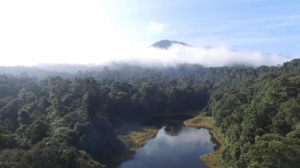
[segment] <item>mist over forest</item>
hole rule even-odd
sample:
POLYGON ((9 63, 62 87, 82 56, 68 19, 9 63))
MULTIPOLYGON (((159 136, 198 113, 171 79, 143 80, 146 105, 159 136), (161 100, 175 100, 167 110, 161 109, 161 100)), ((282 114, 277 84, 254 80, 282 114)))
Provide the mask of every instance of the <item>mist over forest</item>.
POLYGON ((78 64, 38 64, 34 66, 0 66, 0 163, 2 167, 104 167, 120 157, 127 149, 123 142, 116 137, 114 130, 118 125, 129 123, 159 114, 193 111, 198 110, 203 115, 213 118, 225 137, 226 148, 221 155, 223 167, 253 167, 257 166, 268 167, 296 167, 300 164, 299 160, 300 152, 300 60, 287 58, 277 54, 269 55, 254 51, 235 51, 222 47, 197 47, 174 44, 162 49, 154 46, 147 48, 148 53, 144 54, 143 58, 131 57, 96 65, 78 64))
POLYGON ((30 66, 25 61, 21 64, 16 61, 13 66, 8 64, 0 66, 0 73, 10 74, 19 77, 23 75, 34 76, 41 79, 49 76, 58 75, 64 77, 75 77, 83 73, 85 77, 101 77, 104 71, 110 70, 109 72, 113 75, 116 73, 121 73, 121 78, 130 75, 140 75, 140 71, 156 71, 168 76, 173 76, 187 74, 191 74, 197 69, 213 67, 235 67, 246 68, 251 67, 256 68, 260 66, 281 66, 284 62, 292 60, 292 58, 287 56, 283 56, 279 54, 264 54, 258 51, 239 51, 230 49, 224 46, 192 46, 181 42, 166 40, 161 40, 148 47, 144 47, 132 44, 120 49, 115 49, 107 56, 99 58, 86 56, 84 59, 80 58, 73 58, 66 60, 63 58, 55 57, 51 59, 57 63, 46 62, 48 63, 39 62, 39 59, 31 59, 30 66), (117 50, 119 54, 114 53, 117 50), (121 50, 125 48, 127 50, 121 50))
POLYGON ((4 57, 0 65, 5 67, 10 66, 22 66, 43 69, 41 70, 75 73, 79 70, 83 71, 88 70, 101 70, 101 67, 108 66, 112 69, 118 68, 124 64, 126 65, 152 68, 163 67, 173 67, 179 64, 198 64, 207 67, 212 67, 233 66, 237 65, 257 67, 262 65, 271 66, 276 66, 288 61, 292 60, 292 57, 282 55, 275 53, 263 53, 257 50, 248 51, 238 50, 234 50, 222 45, 216 46, 193 46, 180 42, 168 40, 162 40, 147 47, 132 43, 119 45, 112 48, 102 48, 97 51, 97 55, 87 53, 80 56, 75 55, 70 57, 67 55, 74 55, 70 52, 65 56, 61 55, 26 56, 14 59, 9 57, 4 57))
POLYGON ((180 0, 153 0, 149 1, 133 0, 91 0, 87 1, 61 0, 42 1, 38 0, 0 0, 0 168, 125 168, 129 167, 168 168, 192 167, 225 168, 299 168, 300 162, 300 15, 300 1, 249 0, 245 1, 227 0, 210 1, 180 0), (170 144, 170 148, 155 149, 170 144), (138 155, 146 147, 146 154, 138 155), (147 147, 149 141, 154 143, 147 147), (152 156, 148 155, 152 149, 152 156))

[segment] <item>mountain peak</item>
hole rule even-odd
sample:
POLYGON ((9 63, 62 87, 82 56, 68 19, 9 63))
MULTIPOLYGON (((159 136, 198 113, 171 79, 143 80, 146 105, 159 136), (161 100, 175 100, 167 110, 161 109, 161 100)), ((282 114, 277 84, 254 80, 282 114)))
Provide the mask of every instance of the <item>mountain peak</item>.
POLYGON ((162 40, 160 41, 159 41, 151 45, 152 47, 164 49, 168 49, 171 45, 176 44, 187 46, 190 46, 187 44, 182 42, 167 40, 162 40))

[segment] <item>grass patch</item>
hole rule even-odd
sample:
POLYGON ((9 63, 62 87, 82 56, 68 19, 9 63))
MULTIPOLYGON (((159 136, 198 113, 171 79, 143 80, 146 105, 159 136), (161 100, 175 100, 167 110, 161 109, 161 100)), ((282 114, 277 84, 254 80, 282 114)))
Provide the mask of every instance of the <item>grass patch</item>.
POLYGON ((156 136, 158 129, 157 129, 154 127, 132 127, 129 129, 134 130, 128 132, 123 130, 121 135, 118 135, 118 139, 122 141, 126 147, 119 158, 115 159, 111 165, 112 167, 116 167, 122 163, 123 162, 134 158, 132 157, 140 148, 140 147, 144 146, 149 139, 151 139, 156 136))
POLYGON ((138 148, 144 146, 147 141, 148 140, 152 138, 156 135, 158 130, 153 128, 144 128, 142 129, 137 131, 131 132, 128 134, 129 138, 133 143, 135 148, 138 148))
POLYGON ((223 164, 222 163, 221 154, 222 152, 225 148, 225 146, 227 143, 225 136, 221 131, 221 129, 215 125, 215 121, 212 117, 208 117, 207 118, 206 113, 200 113, 198 117, 197 115, 195 118, 184 121, 184 125, 190 127, 202 128, 206 128, 210 130, 212 134, 213 137, 217 140, 220 145, 220 146, 218 149, 211 153, 201 156, 200 159, 210 168, 217 168, 222 167, 223 164))
POLYGON ((0 133, 0 142, 8 141, 9 140, 14 138, 16 137, 12 134, 6 134, 0 133))
POLYGON ((214 128, 216 134, 219 139, 225 143, 225 145, 229 143, 228 142, 225 136, 222 132, 220 128, 216 126, 215 121, 213 118, 214 117, 207 117, 205 111, 204 113, 200 113, 199 116, 201 119, 206 121, 209 122, 212 127, 213 128, 214 128))

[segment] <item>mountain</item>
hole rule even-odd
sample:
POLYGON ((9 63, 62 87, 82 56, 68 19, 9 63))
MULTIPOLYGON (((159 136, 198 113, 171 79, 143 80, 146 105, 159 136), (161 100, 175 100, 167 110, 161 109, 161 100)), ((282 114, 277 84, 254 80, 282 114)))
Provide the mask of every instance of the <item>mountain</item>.
POLYGON ((182 42, 167 40, 162 40, 160 41, 159 41, 151 45, 151 47, 159 48, 164 49, 168 49, 171 45, 176 44, 187 46, 191 46, 187 44, 182 42))

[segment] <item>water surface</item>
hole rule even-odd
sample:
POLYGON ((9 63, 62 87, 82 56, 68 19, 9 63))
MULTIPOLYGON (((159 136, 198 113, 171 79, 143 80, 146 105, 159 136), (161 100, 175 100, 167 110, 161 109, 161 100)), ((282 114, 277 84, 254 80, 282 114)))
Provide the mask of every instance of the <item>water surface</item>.
POLYGON ((211 137, 208 130, 203 128, 199 129, 190 127, 169 125, 170 126, 163 126, 158 132, 155 138, 150 140, 141 148, 137 152, 134 156, 134 159, 129 160, 121 164, 119 168, 183 168, 181 167, 190 168, 203 168, 207 167, 199 158, 199 156, 209 153, 213 151, 216 145, 211 141, 211 137))

